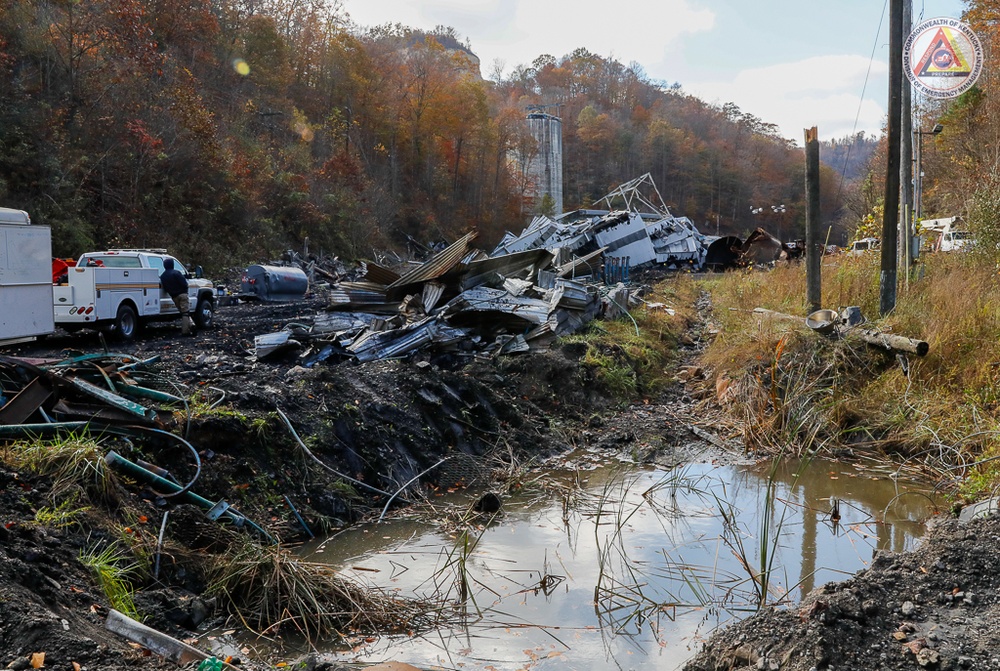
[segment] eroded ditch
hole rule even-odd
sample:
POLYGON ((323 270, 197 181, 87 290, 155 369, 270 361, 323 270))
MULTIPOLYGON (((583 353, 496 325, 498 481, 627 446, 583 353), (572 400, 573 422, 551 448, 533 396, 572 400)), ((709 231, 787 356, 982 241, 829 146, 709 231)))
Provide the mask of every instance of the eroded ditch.
POLYGON ((421 666, 470 669, 680 669, 713 630, 754 613, 761 601, 782 606, 793 604, 819 584, 841 579, 869 566, 875 550, 912 550, 937 502, 929 488, 860 466, 822 460, 736 465, 691 462, 671 469, 637 464, 604 450, 590 450, 553 463, 506 500, 499 515, 474 513, 467 495, 454 494, 431 500, 430 505, 381 523, 362 524, 300 548, 303 559, 323 562, 355 581, 400 595, 445 604, 449 612, 438 629, 406 636, 353 638, 348 646, 316 646, 323 661, 370 663, 396 659, 421 666), (469 509, 463 521, 443 514, 434 521, 433 511, 469 509))

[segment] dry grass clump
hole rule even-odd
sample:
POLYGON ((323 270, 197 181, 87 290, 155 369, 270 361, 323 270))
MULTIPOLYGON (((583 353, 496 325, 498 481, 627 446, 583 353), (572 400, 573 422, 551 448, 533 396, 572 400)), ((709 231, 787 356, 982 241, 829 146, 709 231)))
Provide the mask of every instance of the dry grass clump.
POLYGON ((702 283, 711 294, 716 324, 721 332, 704 355, 704 362, 727 382, 727 399, 743 412, 750 446, 801 451, 806 444, 848 445, 929 460, 940 474, 981 472, 976 462, 1000 451, 1000 277, 994 268, 977 262, 977 257, 963 254, 926 255, 907 288, 901 276, 896 309, 884 319, 878 318, 879 258, 875 255, 823 259, 823 307, 837 309, 856 304, 870 321, 869 327, 927 341, 931 352, 925 357, 899 357, 849 339, 832 340, 813 333, 794 320, 763 318, 751 311, 758 307, 799 316, 806 315, 804 266, 788 266, 769 272, 733 272, 702 283))
POLYGON ((247 542, 221 559, 212 576, 209 591, 224 598, 230 609, 245 625, 265 636, 290 628, 311 643, 357 631, 405 632, 423 629, 431 619, 431 607, 421 602, 396 598, 337 576, 330 566, 315 562, 303 561, 281 546, 263 546, 247 542))
POLYGON ((117 481, 105 462, 103 448, 91 439, 72 435, 62 439, 17 442, 7 447, 4 453, 4 461, 14 467, 52 478, 51 494, 54 501, 81 490, 85 491, 91 498, 102 501, 113 502, 116 498, 117 481))
POLYGON ((917 331, 932 346, 925 372, 936 377, 944 377, 944 382, 956 390, 967 390, 979 395, 984 389, 996 387, 1000 349, 1000 279, 994 269, 971 264, 969 256, 940 254, 928 260, 926 276, 901 299, 899 312, 892 321, 901 332, 917 331))

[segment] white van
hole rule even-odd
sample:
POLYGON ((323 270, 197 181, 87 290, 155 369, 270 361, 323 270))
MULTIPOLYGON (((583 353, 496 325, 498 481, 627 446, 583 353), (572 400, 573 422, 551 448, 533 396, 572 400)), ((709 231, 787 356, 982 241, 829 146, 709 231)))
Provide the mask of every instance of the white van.
POLYGON ((864 254, 867 252, 877 250, 880 248, 880 241, 878 238, 870 237, 854 241, 847 253, 851 256, 859 256, 864 254))

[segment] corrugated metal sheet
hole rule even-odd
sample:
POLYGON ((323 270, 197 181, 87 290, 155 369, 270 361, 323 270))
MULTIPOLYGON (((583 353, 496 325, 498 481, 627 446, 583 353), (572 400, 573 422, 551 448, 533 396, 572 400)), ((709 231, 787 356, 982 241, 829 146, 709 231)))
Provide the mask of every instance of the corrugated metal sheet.
POLYGON ((366 313, 340 312, 327 312, 315 315, 310 333, 314 335, 329 333, 340 333, 365 328, 371 325, 376 319, 374 315, 366 313))
POLYGON ((551 303, 559 307, 577 310, 584 310, 597 300, 596 292, 590 291, 585 283, 566 279, 558 279, 551 296, 547 296, 551 303))
POLYGON ((399 273, 373 262, 365 261, 366 270, 364 280, 385 286, 388 286, 400 279, 399 273))
POLYGON ((436 318, 430 318, 400 329, 365 334, 346 348, 362 362, 367 361, 397 357, 432 343, 442 346, 467 338, 468 334, 464 329, 456 328, 443 323, 436 318))
POLYGON ((595 237, 598 244, 606 247, 608 255, 628 257, 632 266, 637 266, 652 262, 657 257, 645 223, 639 214, 632 214, 627 221, 609 227, 597 233, 595 237))
POLYGON ((537 249, 471 262, 461 282, 461 289, 467 289, 482 285, 493 278, 507 279, 506 278, 526 279, 534 277, 537 269, 546 267, 552 263, 553 254, 546 249, 537 249))
POLYGON ((548 301, 525 297, 516 297, 503 290, 480 287, 465 291, 446 305, 445 313, 451 315, 462 313, 491 312, 507 314, 534 324, 541 324, 547 319, 550 311, 550 305, 548 301))
POLYGON ((398 311, 398 303, 387 299, 385 286, 368 282, 342 282, 332 288, 329 297, 330 304, 333 309, 347 309, 360 308, 367 312, 375 312, 379 313, 394 312, 398 311))
POLYGON ((390 295, 394 294, 393 290, 439 278, 457 265, 467 255, 469 243, 477 236, 477 231, 472 231, 461 238, 444 250, 436 254, 425 263, 407 272, 387 287, 390 295))
POLYGON ((433 281, 425 284, 423 289, 421 302, 425 311, 430 312, 439 302, 446 289, 445 285, 439 282, 433 281))

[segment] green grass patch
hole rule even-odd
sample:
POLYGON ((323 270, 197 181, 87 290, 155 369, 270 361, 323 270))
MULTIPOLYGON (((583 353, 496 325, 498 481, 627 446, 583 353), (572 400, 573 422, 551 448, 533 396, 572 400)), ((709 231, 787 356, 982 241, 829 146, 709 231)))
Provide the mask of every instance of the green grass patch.
POLYGON ((652 294, 645 296, 641 304, 631 308, 628 315, 619 319, 593 321, 582 332, 565 337, 563 342, 584 344, 587 348, 582 361, 593 373, 599 384, 603 385, 611 395, 623 402, 651 396, 661 391, 673 379, 677 357, 678 338, 691 319, 691 309, 695 287, 687 278, 679 277, 658 285, 652 294))
POLYGON ((51 494, 54 500, 64 497, 82 489, 90 496, 103 501, 113 501, 116 487, 115 477, 104 461, 104 450, 93 440, 78 436, 70 436, 63 439, 16 443, 8 449, 5 460, 14 467, 52 478, 51 494))
POLYGON ((134 619, 140 619, 133 599, 134 589, 130 580, 130 576, 136 566, 121 549, 117 542, 108 545, 96 546, 81 551, 79 559, 94 575, 112 608, 134 619))
POLYGON ((78 496, 75 492, 53 507, 44 506, 35 513, 35 522, 40 526, 52 529, 64 529, 82 525, 81 519, 91 508, 87 506, 81 506, 78 501, 78 496))

